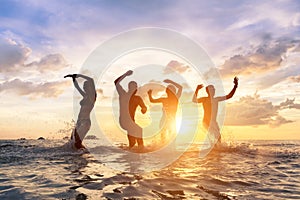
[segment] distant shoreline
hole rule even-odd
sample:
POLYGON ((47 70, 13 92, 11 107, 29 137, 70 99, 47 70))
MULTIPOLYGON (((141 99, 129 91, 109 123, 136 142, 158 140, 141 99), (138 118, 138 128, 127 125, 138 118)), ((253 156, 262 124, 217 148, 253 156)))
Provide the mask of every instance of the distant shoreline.
MULTIPOLYGON (((263 139, 246 139, 240 140, 236 139, 238 140, 231 140, 233 141, 237 141, 241 142, 246 141, 300 141, 300 139, 267 139, 269 140, 263 139)), ((13 138, 1 139, 0 137, 0 141, 11 140, 11 141, 16 140, 38 140, 38 138, 35 139, 31 138, 24 138, 26 139, 20 138, 13 138)), ((62 138, 60 139, 53 139, 45 138, 45 140, 67 140, 62 138)), ((84 139, 87 140, 101 140, 101 138, 96 138, 98 139, 84 139)), ((224 141, 227 142, 231 142, 229 141, 224 141)), ((42 139, 41 141, 43 141, 42 139)))

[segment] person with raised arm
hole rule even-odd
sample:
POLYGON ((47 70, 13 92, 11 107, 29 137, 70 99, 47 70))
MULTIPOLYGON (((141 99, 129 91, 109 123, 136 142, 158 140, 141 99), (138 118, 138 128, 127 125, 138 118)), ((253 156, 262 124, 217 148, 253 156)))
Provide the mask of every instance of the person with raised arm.
POLYGON ((206 91, 208 95, 207 97, 203 97, 197 98, 199 90, 204 87, 203 84, 198 85, 194 93, 192 101, 195 103, 202 103, 204 111, 203 125, 205 129, 209 131, 209 134, 214 136, 214 141, 209 141, 214 144, 216 143, 220 144, 221 142, 221 136, 219 126, 216 120, 217 119, 218 109, 218 102, 226 100, 232 98, 238 86, 238 79, 239 78, 235 77, 233 82, 234 86, 230 93, 224 96, 214 97, 215 93, 215 89, 213 85, 209 85, 206 87, 206 91))
POLYGON ((165 143, 166 135, 173 136, 173 134, 176 134, 176 116, 178 105, 178 101, 182 93, 182 86, 171 80, 167 79, 163 81, 169 84, 166 89, 165 91, 167 96, 166 97, 162 97, 155 99, 152 96, 152 90, 149 90, 148 93, 149 99, 151 103, 162 103, 163 108, 163 115, 160 122, 161 134, 161 141, 165 143))
POLYGON ((127 135, 129 143, 129 149, 130 149, 135 146, 136 142, 138 145, 139 150, 144 148, 143 136, 142 133, 143 131, 141 127, 137 124, 135 122, 135 116, 136 110, 138 106, 141 107, 141 111, 144 115, 147 111, 147 108, 144 103, 141 97, 137 95, 136 96, 137 90, 137 83, 134 81, 130 81, 128 85, 128 91, 125 91, 120 84, 120 83, 124 78, 133 74, 133 70, 129 70, 114 81, 116 88, 117 91, 119 95, 119 100, 120 112, 119 121, 121 128, 122 128, 127 131, 127 135))
POLYGON ((90 114, 94 106, 96 99, 97 95, 95 87, 94 80, 91 78, 87 76, 80 74, 70 74, 63 77, 65 78, 70 77, 73 81, 75 87, 82 96, 83 97, 81 101, 80 100, 80 105, 81 105, 76 124, 76 126, 72 133, 70 142, 72 146, 72 148, 79 149, 83 149, 85 148, 82 143, 83 140, 89 130, 91 126, 90 114), (81 89, 76 79, 77 78, 82 78, 86 80, 83 85, 83 89, 81 89))

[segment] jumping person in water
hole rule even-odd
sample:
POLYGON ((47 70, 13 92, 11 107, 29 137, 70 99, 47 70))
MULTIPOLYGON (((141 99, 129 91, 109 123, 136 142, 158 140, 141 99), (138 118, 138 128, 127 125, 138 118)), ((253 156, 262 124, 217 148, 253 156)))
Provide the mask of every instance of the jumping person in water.
POLYGON ((204 111, 204 115, 203 122, 204 128, 208 130, 210 134, 213 134, 215 139, 219 145, 221 142, 221 137, 220 130, 218 124, 216 120, 218 111, 218 102, 226 100, 232 98, 238 86, 238 79, 239 78, 235 77, 233 82, 234 86, 230 93, 226 96, 214 97, 215 93, 215 89, 213 85, 209 85, 206 87, 206 91, 208 95, 209 96, 205 97, 197 98, 198 94, 198 92, 203 86, 202 84, 197 86, 192 101, 195 103, 202 103, 204 111))
POLYGON ((167 95, 166 97, 161 97, 155 100, 152 96, 152 90, 149 90, 148 93, 149 99, 151 103, 162 103, 163 107, 163 115, 160 122, 161 134, 161 138, 162 142, 165 142, 166 136, 168 133, 171 137, 175 132, 176 134, 176 116, 178 104, 178 100, 180 97, 182 93, 182 86, 171 80, 167 79, 163 81, 166 83, 169 83, 165 91, 167 95), (178 90, 176 91, 175 85, 176 86, 178 90))
POLYGON ((131 148, 137 143, 139 148, 142 149, 144 146, 142 135, 142 129, 139 125, 135 123, 135 113, 138 106, 142 107, 141 108, 141 112, 144 114, 146 113, 147 109, 141 97, 136 95, 137 89, 137 83, 133 81, 129 82, 128 87, 128 92, 125 91, 120 84, 121 81, 126 77, 132 75, 133 71, 129 70, 114 81, 117 91, 119 95, 120 115, 119 119, 120 125, 123 129, 127 131, 127 135, 129 143, 129 148, 131 148))
POLYGON ((94 106, 96 99, 97 96, 94 81, 93 79, 87 76, 80 74, 69 74, 64 77, 64 78, 71 77, 73 80, 74 86, 83 97, 83 98, 80 102, 81 107, 80 110, 77 121, 76 126, 72 133, 71 138, 71 144, 73 148, 80 149, 85 148, 82 143, 83 140, 85 136, 89 130, 91 126, 90 114, 94 106), (86 80, 83 85, 83 90, 80 88, 76 79, 77 78, 81 78, 86 79, 86 80))

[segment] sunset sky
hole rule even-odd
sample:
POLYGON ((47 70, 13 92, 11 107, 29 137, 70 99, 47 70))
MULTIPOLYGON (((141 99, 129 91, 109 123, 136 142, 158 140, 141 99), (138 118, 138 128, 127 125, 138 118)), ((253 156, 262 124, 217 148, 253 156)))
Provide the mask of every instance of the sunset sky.
MULTIPOLYGON (((234 97, 227 101, 224 133, 228 139, 238 140, 242 139, 284 139, 289 140, 300 139, 300 2, 287 0, 261 1, 206 1, 154 0, 150 1, 128 0, 97 1, 69 0, 64 1, 28 0, 1 0, 0 6, 0 139, 35 138, 42 136, 49 138, 61 138, 71 133, 67 130, 72 119, 76 121, 77 113, 73 111, 73 98, 74 90, 70 79, 63 79, 64 75, 78 72, 90 53, 105 41, 122 32, 137 28, 148 27, 159 27, 174 30, 192 39, 204 49, 218 69, 223 81, 226 94, 232 89, 234 76, 238 76, 241 81, 234 97)), ((189 65, 177 57, 158 52, 144 51, 122 58, 113 65, 102 81, 97 82, 98 98, 96 113, 105 113, 111 106, 114 93, 113 80, 134 66, 152 64, 173 67, 175 71, 183 77, 192 77, 190 85, 193 89, 204 81, 190 75, 189 65)), ((191 97, 191 91, 186 91, 184 98, 191 97)))

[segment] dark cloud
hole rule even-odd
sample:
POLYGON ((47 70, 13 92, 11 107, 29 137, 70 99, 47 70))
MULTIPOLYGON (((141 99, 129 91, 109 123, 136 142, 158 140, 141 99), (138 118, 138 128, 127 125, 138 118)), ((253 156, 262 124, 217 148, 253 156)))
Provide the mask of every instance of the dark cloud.
POLYGON ((109 97, 104 95, 104 92, 102 88, 97 88, 99 89, 96 89, 97 94, 97 98, 100 99, 108 99, 109 97))
POLYGON ((300 75, 296 76, 292 76, 288 78, 293 82, 299 83, 300 81, 300 75))
POLYGON ((177 61, 173 60, 169 62, 164 70, 164 74, 168 74, 176 72, 181 74, 182 73, 187 72, 185 71, 189 70, 189 66, 186 65, 177 61))
POLYGON ((26 67, 36 67, 37 70, 41 72, 52 71, 57 71, 64 68, 68 66, 67 62, 61 54, 50 54, 41 58, 39 61, 35 61, 31 63, 26 65, 26 67))
POLYGON ((278 115, 273 118, 275 119, 270 119, 268 122, 269 126, 275 128, 273 127, 277 127, 283 124, 289 123, 293 122, 293 121, 285 119, 285 118, 279 115, 278 115))
POLYGON ((0 72, 7 72, 14 71, 18 70, 18 67, 23 66, 25 61, 26 61, 31 52, 31 49, 20 44, 17 44, 15 41, 7 39, 0 38, 0 72))
POLYGON ((97 92, 97 94, 103 95, 103 89, 100 88, 96 90, 97 92))
POLYGON ((297 82, 297 77, 294 76, 294 75, 299 73, 300 67, 300 66, 296 66, 292 65, 293 66, 289 66, 282 69, 277 70, 270 72, 263 76, 258 79, 257 80, 259 89, 264 89, 270 87, 279 83, 285 80, 290 79, 295 82, 297 82), (292 77, 294 78, 291 78, 292 77), (292 80, 293 79, 295 80, 292 80))
POLYGON ((230 75, 246 75, 258 73, 261 73, 279 68, 287 52, 292 48, 296 49, 299 44, 299 40, 293 40, 284 38, 282 39, 273 40, 269 38, 265 38, 261 44, 255 48, 254 48, 249 52, 245 54, 238 54, 233 56, 224 62, 224 64, 220 67, 220 71, 221 75, 225 76, 230 75))
POLYGON ((280 103, 279 108, 282 109, 290 109, 294 108, 296 109, 300 109, 300 104, 295 103, 295 99, 289 99, 287 98, 285 102, 280 103))
POLYGON ((56 81, 52 82, 48 82, 38 83, 29 81, 25 81, 18 79, 14 79, 12 80, 6 81, 2 83, 0 83, 0 93, 5 92, 11 92, 17 94, 21 96, 28 96, 33 99, 39 97, 54 98, 62 94, 65 88, 70 85, 70 82, 66 81, 62 81, 60 82, 56 81))
POLYGON ((11 39, 6 39, 0 38, 0 72, 18 72, 30 69, 30 70, 34 70, 33 69, 42 73, 48 71, 57 71, 64 68, 68 66, 67 62, 61 54, 48 54, 43 57, 38 61, 34 61, 28 64, 25 64, 32 51, 30 48, 18 43, 11 39))
POLYGON ((56 71, 66 67, 67 65, 65 60, 62 55, 58 54, 50 54, 43 57, 38 61, 36 61, 26 64, 26 62, 29 57, 31 53, 31 49, 13 40, 0 38, 0 71, 5 75, 9 74, 1 84, 0 82, 0 93, 4 92, 8 92, 17 94, 23 96, 29 96, 30 98, 43 97, 56 97, 62 93, 67 85, 70 85, 70 83, 60 81, 46 82, 36 82, 18 79, 18 78, 11 79, 11 77, 26 71, 30 73, 33 71, 37 71, 41 73, 48 71, 56 71))
POLYGON ((269 101, 261 98, 256 94, 253 96, 246 96, 241 98, 237 101, 233 103, 228 104, 227 109, 227 116, 225 120, 225 125, 249 126, 268 125, 272 127, 280 126, 280 125, 293 122, 293 121, 286 119, 278 113, 283 109, 292 109, 290 108, 300 109, 300 104, 295 104, 293 100, 288 99, 284 102, 279 105, 274 105, 269 101))

